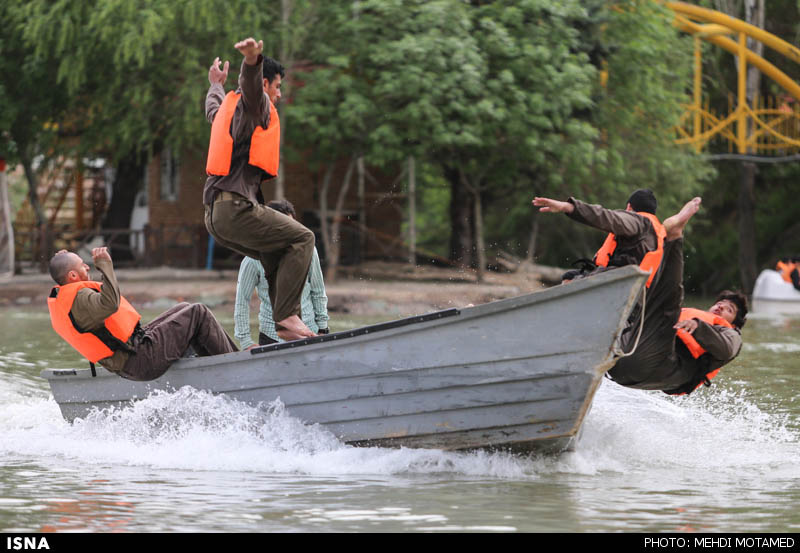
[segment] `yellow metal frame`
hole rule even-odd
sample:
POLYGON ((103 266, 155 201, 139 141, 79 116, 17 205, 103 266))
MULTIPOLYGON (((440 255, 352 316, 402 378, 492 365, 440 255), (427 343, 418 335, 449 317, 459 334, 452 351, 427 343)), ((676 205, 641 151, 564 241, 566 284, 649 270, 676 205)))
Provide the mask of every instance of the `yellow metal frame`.
POLYGON ((800 63, 800 49, 762 29, 722 13, 683 2, 665 2, 666 6, 676 13, 675 25, 683 31, 694 35, 694 84, 693 103, 688 107, 678 131, 678 143, 692 144, 699 152, 716 136, 728 140, 729 148, 740 154, 757 153, 784 153, 800 150, 800 109, 774 99, 754 98, 752 108, 748 103, 746 91, 747 64, 757 67, 766 76, 774 81, 794 99, 800 101, 800 85, 771 63, 747 48, 747 37, 756 40, 796 63, 800 63), (702 54, 701 41, 711 42, 737 56, 738 76, 736 101, 729 101, 729 113, 725 118, 718 117, 702 104, 702 54), (729 35, 735 36, 736 40, 732 40, 729 35))

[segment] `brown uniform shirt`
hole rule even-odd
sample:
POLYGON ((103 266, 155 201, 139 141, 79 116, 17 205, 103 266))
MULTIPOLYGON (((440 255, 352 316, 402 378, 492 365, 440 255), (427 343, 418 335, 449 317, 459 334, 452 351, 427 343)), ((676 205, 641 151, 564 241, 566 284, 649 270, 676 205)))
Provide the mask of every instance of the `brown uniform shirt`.
POLYGON ((620 210, 610 210, 594 204, 588 204, 571 197, 568 200, 576 209, 568 216, 574 220, 615 235, 618 249, 623 251, 630 252, 640 260, 649 252, 657 249, 658 241, 656 233, 650 220, 632 211, 620 210))
MULTIPOLYGON (((84 288, 78 291, 75 298, 70 312, 78 326, 85 331, 90 331, 98 329, 104 325, 104 321, 118 310, 121 297, 112 262, 108 260, 98 260, 94 265, 102 275, 102 282, 100 291, 89 288, 84 288)), ((117 351, 111 356, 103 359, 98 362, 111 372, 118 372, 122 369, 129 357, 129 353, 122 351, 117 351)), ((130 339, 128 345, 133 346, 130 339)))
MULTIPOLYGON (((229 175, 222 176, 211 175, 207 177, 203 194, 203 203, 211 206, 218 191, 228 191, 241 195, 256 204, 260 185, 266 174, 263 170, 248 163, 251 136, 258 125, 266 129, 269 125, 270 101, 263 88, 263 55, 254 66, 243 61, 238 81, 241 98, 237 104, 231 124, 231 135, 233 139, 233 150, 229 175)), ((223 86, 219 84, 211 84, 207 93, 205 105, 206 116, 209 122, 213 122, 226 94, 223 86)))

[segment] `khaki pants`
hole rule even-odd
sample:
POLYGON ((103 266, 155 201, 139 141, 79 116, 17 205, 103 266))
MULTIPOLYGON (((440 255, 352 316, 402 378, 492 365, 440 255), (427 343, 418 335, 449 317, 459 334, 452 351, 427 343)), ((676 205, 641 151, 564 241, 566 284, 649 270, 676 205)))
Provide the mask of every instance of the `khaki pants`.
POLYGON ((190 346, 201 356, 208 356, 238 351, 237 347, 206 306, 202 304, 179 303, 143 327, 144 335, 135 339, 134 346, 136 353, 131 355, 120 372, 120 376, 131 380, 146 381, 155 379, 163 375, 172 364, 183 356, 190 346))
POLYGON ((205 224, 208 231, 219 244, 244 255, 260 260, 264 268, 269 287, 269 293, 275 321, 279 322, 293 315, 301 316, 301 297, 312 259, 315 239, 312 232, 292 218, 268 207, 259 204, 255 205, 242 197, 221 193, 212 206, 205 205, 205 224))

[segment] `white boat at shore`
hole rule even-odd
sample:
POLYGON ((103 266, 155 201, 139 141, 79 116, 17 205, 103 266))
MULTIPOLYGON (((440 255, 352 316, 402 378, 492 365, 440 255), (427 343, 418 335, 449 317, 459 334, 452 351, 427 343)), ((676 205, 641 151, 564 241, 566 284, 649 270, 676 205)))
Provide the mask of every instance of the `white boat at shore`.
POLYGON ((49 381, 55 399, 68 422, 85 416, 93 409, 120 408, 157 390, 176 390, 186 386, 225 395, 251 405, 267 404, 279 398, 291 415, 309 424, 321 424, 347 444, 446 449, 502 448, 517 451, 562 451, 573 445, 603 376, 618 358, 617 340, 642 290, 646 275, 633 265, 522 296, 471 307, 452 309, 322 336, 218 356, 185 358, 174 364, 162 378, 148 382, 130 382, 99 367, 94 377, 89 369, 46 369, 40 374, 49 381))

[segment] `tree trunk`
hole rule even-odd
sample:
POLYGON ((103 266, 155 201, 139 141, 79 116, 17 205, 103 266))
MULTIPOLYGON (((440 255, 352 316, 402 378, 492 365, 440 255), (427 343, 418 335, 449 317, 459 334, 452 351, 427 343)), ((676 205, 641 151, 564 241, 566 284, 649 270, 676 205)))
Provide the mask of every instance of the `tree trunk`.
POLYGON ((347 193, 351 185, 353 173, 356 166, 358 157, 354 155, 349 162, 343 182, 341 183, 330 227, 326 229, 328 225, 327 193, 329 188, 333 166, 326 172, 326 178, 320 198, 322 224, 323 230, 323 239, 325 243, 327 264, 325 278, 328 281, 332 282, 336 280, 341 252, 341 223, 343 219, 342 214, 347 193))
MULTIPOLYGON (((739 225, 739 256, 742 288, 747 294, 751 294, 757 275, 757 263, 755 215, 755 181, 757 169, 754 163, 743 163, 741 169, 740 189, 738 203, 739 225)), ((765 12, 764 0, 744 0, 745 21, 760 28, 764 28, 765 12)), ((748 101, 752 106, 756 103, 761 80, 761 71, 756 67, 749 65, 747 70, 746 91, 748 101)), ((748 47, 761 57, 763 53, 763 44, 759 41, 748 39, 748 47)), ((752 134, 754 125, 752 121, 748 121, 748 137, 752 134)))
MULTIPOLYGON (((753 163, 743 162, 741 166, 738 206, 739 255, 741 286, 747 294, 751 293, 755 282, 757 269, 757 259, 755 241, 755 177, 758 170, 753 163)), ((745 0, 741 6, 729 0, 715 0, 717 9, 734 17, 742 17, 747 23, 763 29, 765 22, 765 0, 745 0), (743 18, 739 12, 739 6, 743 7, 743 18)), ((749 64, 746 77, 746 95, 749 103, 754 106, 760 86, 761 70, 749 64)), ((763 55, 763 42, 747 38, 747 47, 759 56, 763 55)), ((748 137, 753 131, 753 121, 748 121, 748 137)))
POLYGON ((28 154, 22 154, 21 161, 28 185, 28 198, 33 211, 37 226, 41 226, 47 224, 47 219, 40 201, 38 192, 39 182, 38 176, 33 168, 32 159, 28 154))
MULTIPOLYGON (((285 181, 283 157, 282 154, 280 157, 278 174, 275 179, 274 200, 281 200, 285 199, 285 181)), ((282 103, 278 103, 277 109, 279 120, 284 118, 284 108, 282 103)), ((280 129, 280 142, 284 144, 285 120, 280 129)))
POLYGON ((137 152, 128 154, 118 162, 114 179, 112 185, 112 196, 110 205, 102 224, 102 228, 128 228, 130 224, 135 198, 143 182, 146 165, 146 157, 137 152))
POLYGON ((740 190, 738 200, 739 248, 739 257, 740 273, 742 290, 747 294, 751 294, 757 275, 756 243, 755 234, 755 201, 754 194, 757 169, 755 163, 743 162, 741 168, 740 190))
POLYGON ((532 217, 531 231, 529 236, 528 245, 525 261, 529 263, 533 263, 535 258, 536 246, 538 240, 539 226, 539 218, 536 213, 532 217))
POLYGON ((415 159, 412 155, 408 159, 408 242, 409 246, 408 257, 409 263, 412 267, 416 265, 416 182, 415 159))
POLYGON ((472 196, 464 186, 458 169, 445 168, 444 173, 451 186, 450 216, 451 220, 450 252, 449 256, 451 261, 455 262, 463 267, 471 267, 474 263, 474 242, 472 218, 475 210, 472 205, 472 196))
POLYGON ((8 185, 6 175, 5 160, 0 157, 0 263, 0 277, 6 276, 11 277, 14 273, 14 263, 15 259, 14 246, 15 246, 13 228, 11 221, 10 200, 8 192, 8 185))
POLYGON ((320 188, 319 202, 320 208, 320 230, 324 251, 324 257, 327 267, 331 249, 332 249, 330 232, 330 228, 328 224, 328 204, 327 197, 335 165, 331 164, 326 170, 320 188))
MULTIPOLYGON (((288 24, 293 5, 289 0, 281 0, 280 4, 281 8, 280 49, 277 62, 278 61, 286 67, 290 66, 288 39, 288 24)), ((279 169, 275 182, 274 199, 279 200, 285 199, 285 178, 284 171, 283 156, 280 156, 279 169)), ((279 102, 276 108, 278 112, 278 117, 283 123, 280 128, 280 144, 284 143, 286 124, 284 116, 285 112, 284 107, 284 103, 279 102)), ((289 93, 289 83, 282 83, 282 94, 288 97, 289 93)))
POLYGON ((358 158, 357 167, 357 188, 359 233, 358 231, 359 247, 359 259, 365 259, 367 252, 368 228, 366 197, 366 171, 363 156, 358 158))
POLYGON ((38 176, 33 168, 33 164, 32 157, 29 153, 26 148, 21 148, 21 163, 28 182, 28 197, 34 214, 37 230, 35 241, 33 247, 32 258, 39 261, 39 268, 42 273, 48 271, 48 262, 52 252, 52 248, 50 244, 52 237, 50 225, 40 201, 38 192, 39 182, 38 176))
POLYGON ((483 235, 482 212, 482 203, 479 189, 473 189, 474 215, 475 254, 475 262, 477 274, 477 279, 479 282, 483 280, 486 266, 486 258, 485 245, 483 235))
MULTIPOLYGON (((136 196, 142 185, 147 164, 146 157, 138 152, 128 154, 118 162, 112 186, 112 196, 108 211, 101 225, 102 229, 126 229, 130 227, 131 218, 136 196)), ((127 236, 121 238, 126 245, 112 254, 116 260, 132 259, 127 236)), ((106 246, 113 248, 113 244, 107 243, 106 246)))

